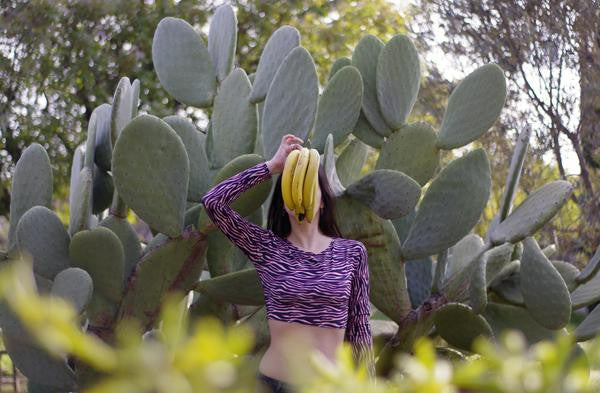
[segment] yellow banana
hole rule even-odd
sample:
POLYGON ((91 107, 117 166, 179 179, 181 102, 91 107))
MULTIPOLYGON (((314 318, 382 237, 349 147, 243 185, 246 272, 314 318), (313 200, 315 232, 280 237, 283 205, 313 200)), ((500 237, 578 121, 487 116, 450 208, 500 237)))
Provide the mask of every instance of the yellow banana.
POLYGON ((304 182, 303 191, 303 197, 306 214, 306 218, 310 224, 314 215, 315 197, 318 185, 318 172, 320 160, 320 156, 318 150, 311 148, 309 151, 309 163, 304 182))
POLYGON ((297 217, 299 222, 302 222, 304 217, 305 211, 303 203, 303 187, 306 171, 309 161, 309 149, 304 147, 303 147, 300 152, 296 165, 294 172, 292 183, 292 197, 294 201, 296 207, 296 211, 297 217))
POLYGON ((292 184, 293 175, 300 152, 301 151, 297 149, 293 149, 288 155, 285 162, 284 169, 282 174, 281 185, 281 191, 285 206, 289 209, 295 211, 296 207, 292 195, 293 195, 292 184))
MULTIPOLYGON (((317 200, 318 185, 318 181, 317 179, 313 188, 314 190, 313 199, 315 202, 313 203, 320 205, 320 199, 317 200)), ((316 212, 320 212, 319 211, 320 206, 319 208, 317 208, 316 212)), ((313 212, 313 217, 314 215, 314 210, 313 212)), ((312 221, 312 216, 311 219, 312 221)))
POLYGON ((314 210, 315 191, 316 187, 315 183, 311 183, 310 187, 306 187, 311 189, 310 195, 310 202, 307 204, 306 209, 306 218, 309 223, 311 223, 314 215, 313 208, 314 210))

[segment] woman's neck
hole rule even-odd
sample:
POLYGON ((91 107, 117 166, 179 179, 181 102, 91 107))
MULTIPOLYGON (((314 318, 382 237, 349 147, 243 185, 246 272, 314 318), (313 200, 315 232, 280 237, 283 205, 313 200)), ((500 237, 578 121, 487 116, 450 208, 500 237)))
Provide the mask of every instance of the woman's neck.
POLYGON ((302 233, 300 234, 292 232, 288 235, 287 240, 302 247, 302 248, 307 249, 319 248, 319 247, 325 239, 329 240, 331 238, 318 231, 307 233, 302 233))

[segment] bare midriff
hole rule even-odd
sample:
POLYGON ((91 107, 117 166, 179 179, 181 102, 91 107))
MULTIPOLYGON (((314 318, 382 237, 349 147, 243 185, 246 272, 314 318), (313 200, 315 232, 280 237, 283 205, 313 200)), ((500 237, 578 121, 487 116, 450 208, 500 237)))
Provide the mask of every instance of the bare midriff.
POLYGON ((268 319, 271 341, 259 364, 259 371, 268 376, 289 383, 295 383, 306 377, 306 372, 310 373, 309 358, 312 351, 320 351, 331 363, 336 364, 336 350, 343 341, 345 332, 343 328, 320 327, 293 322, 285 322, 277 320, 268 319))

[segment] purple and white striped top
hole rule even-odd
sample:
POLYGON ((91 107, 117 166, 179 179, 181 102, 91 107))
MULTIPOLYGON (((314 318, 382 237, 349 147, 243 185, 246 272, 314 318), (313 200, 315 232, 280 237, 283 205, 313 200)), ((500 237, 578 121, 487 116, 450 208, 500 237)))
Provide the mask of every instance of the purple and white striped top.
POLYGON ((334 237, 326 249, 318 253, 314 253, 300 249, 284 238, 280 237, 268 228, 264 228, 246 219, 230 207, 230 203, 251 187, 272 177, 266 162, 261 162, 238 173, 212 187, 201 199, 207 214, 215 224, 252 262, 262 283, 268 319, 325 327, 345 328, 344 341, 351 343, 355 362, 366 362, 368 374, 372 379, 375 373, 370 322, 368 254, 364 244, 357 240, 334 237))

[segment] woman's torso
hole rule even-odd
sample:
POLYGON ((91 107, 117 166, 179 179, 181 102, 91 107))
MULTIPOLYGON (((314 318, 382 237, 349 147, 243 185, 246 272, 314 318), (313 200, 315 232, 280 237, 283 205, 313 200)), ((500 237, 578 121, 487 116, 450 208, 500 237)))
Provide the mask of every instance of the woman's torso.
MULTIPOLYGON (((259 371, 268 376, 287 382, 293 382, 294 378, 302 378, 301 373, 309 363, 309 356, 314 351, 319 351, 334 364, 336 360, 336 349, 344 340, 345 328, 322 327, 293 322, 286 322, 274 319, 267 319, 271 338, 270 345, 263 355, 259 365, 259 371), (292 375, 291 371, 295 371, 298 375, 292 375)), ((320 249, 325 248, 333 239, 328 237, 323 240, 320 249)))
POLYGON ((292 383, 302 378, 302 374, 309 363, 309 356, 314 351, 319 351, 334 364, 336 363, 336 349, 343 341, 346 329, 315 326, 292 322, 286 322, 268 319, 268 323, 271 341, 269 347, 263 355, 259 365, 259 371, 266 375, 283 381, 292 383), (298 375, 292 375, 295 370, 298 375))

